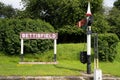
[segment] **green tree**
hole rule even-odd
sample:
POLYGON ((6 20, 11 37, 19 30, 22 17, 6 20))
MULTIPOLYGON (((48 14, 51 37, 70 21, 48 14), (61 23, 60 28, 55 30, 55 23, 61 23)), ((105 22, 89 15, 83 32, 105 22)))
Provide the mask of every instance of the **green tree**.
MULTIPOLYGON (((24 4, 26 8, 26 10, 30 18, 35 18, 33 19, 39 18, 48 22, 54 26, 56 28, 62 27, 64 25, 73 25, 79 20, 80 20, 85 17, 85 15, 87 7, 87 1, 81 0, 22 0, 22 1, 24 4)), ((96 12, 101 11, 102 7, 102 4, 103 0, 93 0, 95 1, 91 1, 93 15, 96 12)))
POLYGON ((109 13, 108 17, 108 21, 111 27, 111 30, 109 30, 113 33, 116 33, 119 37, 120 39, 120 23, 119 25, 120 21, 120 5, 117 4, 120 4, 120 0, 117 0, 114 4, 114 6, 110 12, 109 13))
POLYGON ((26 14, 28 13, 24 10, 22 11, 20 10, 16 10, 16 15, 13 17, 19 19, 29 18, 29 14, 26 14))
POLYGON ((120 10, 120 0, 116 0, 114 3, 114 6, 118 9, 120 10))
POLYGON ((92 32, 103 33, 107 33, 110 29, 110 27, 108 21, 106 19, 105 15, 104 15, 101 13, 98 13, 94 14, 94 21, 92 27, 92 32))
POLYGON ((3 18, 10 18, 14 17, 15 13, 15 9, 11 7, 13 6, 9 5, 6 5, 1 2, 0 3, 0 17, 3 18))

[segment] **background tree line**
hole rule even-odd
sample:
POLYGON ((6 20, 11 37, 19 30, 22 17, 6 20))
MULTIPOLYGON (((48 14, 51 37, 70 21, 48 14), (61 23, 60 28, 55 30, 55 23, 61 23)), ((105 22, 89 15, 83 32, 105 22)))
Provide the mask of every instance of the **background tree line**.
MULTIPOLYGON (((19 11, 21 10, 13 9, 11 6, 0 3, 0 17, 5 19, 0 19, 0 26, 2 34, 0 36, 0 46, 6 45, 7 44, 8 46, 9 48, 3 47, 7 49, 0 49, 6 51, 13 52, 10 54, 14 54, 18 52, 15 51, 10 49, 8 49, 13 47, 18 48, 16 47, 15 47, 13 43, 17 43, 20 48, 19 40, 17 40, 19 34, 15 32, 19 31, 18 32, 26 30, 27 31, 32 31, 32 32, 36 31, 41 32, 45 32, 47 28, 46 29, 44 25, 50 23, 50 25, 53 26, 49 28, 54 29, 53 32, 58 32, 59 34, 58 42, 60 43, 77 42, 85 42, 86 38, 85 36, 87 31, 80 28, 77 28, 76 25, 77 21, 78 21, 86 17, 85 14, 86 14, 87 4, 87 0, 86 1, 82 0, 22 0, 23 5, 25 6, 25 10, 19 11), (16 34, 16 42, 9 37, 9 35, 11 35, 15 33, 14 38, 16 34), (41 20, 48 23, 44 23, 42 26, 39 24, 43 22, 39 21, 35 21, 37 20, 41 20), (32 27, 31 29, 31 25, 33 27, 34 25, 34 30, 32 27), (42 28, 45 30, 40 30, 42 28), (3 38, 3 35, 7 35, 5 36, 3 38), (26 18, 25 20, 22 18, 26 18), (6 39, 8 40, 3 40, 6 39), (9 46, 8 44, 9 42, 9 46)), ((114 33, 110 35, 113 36, 117 35, 120 39, 120 23, 120 13, 120 0, 118 0, 114 3, 114 7, 110 10, 109 14, 104 14, 104 9, 102 3, 103 5, 103 0, 95 0, 93 1, 91 0, 91 11, 94 17, 94 21, 92 25, 92 33, 97 32, 97 33, 105 35, 107 33, 114 33)), ((109 46, 112 46, 112 44, 119 41, 117 37, 109 37, 113 39, 113 41, 113 42, 109 42, 108 40, 112 41, 112 40, 107 37, 109 35, 107 35, 105 41, 104 41, 109 48, 110 49, 114 48, 109 46)), ((34 44, 29 44, 28 46, 26 45, 29 49, 29 50, 38 52, 38 48, 36 46, 35 50, 31 46, 34 44)), ((104 49, 102 48, 101 51, 104 56, 106 56, 104 49)), ((28 43, 33 43, 37 44, 37 42, 36 41, 30 42, 28 40, 28 43)), ((102 41, 103 38, 102 37, 100 41, 102 41)), ((109 50, 110 53, 112 54, 113 53, 109 50)), ((101 47, 105 46, 103 45, 101 45, 101 47)), ((115 56, 111 57, 114 58, 114 57, 115 56)))

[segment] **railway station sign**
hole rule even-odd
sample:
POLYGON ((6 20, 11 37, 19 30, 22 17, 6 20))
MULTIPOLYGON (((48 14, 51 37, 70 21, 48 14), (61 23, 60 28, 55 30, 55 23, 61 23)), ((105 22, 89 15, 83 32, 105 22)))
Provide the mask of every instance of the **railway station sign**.
POLYGON ((21 32, 20 34, 20 38, 23 39, 57 39, 58 37, 58 33, 39 33, 25 32, 21 32))

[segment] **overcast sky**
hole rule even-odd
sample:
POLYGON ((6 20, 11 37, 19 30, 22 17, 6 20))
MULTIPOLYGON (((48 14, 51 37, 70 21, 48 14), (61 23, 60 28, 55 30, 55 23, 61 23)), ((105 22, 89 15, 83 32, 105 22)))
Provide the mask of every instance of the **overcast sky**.
POLYGON ((21 0, 0 0, 0 2, 2 2, 8 5, 12 5, 13 8, 22 9, 23 7, 21 3, 20 4, 21 0))
MULTIPOLYGON (((23 7, 21 3, 20 5, 21 0, 0 0, 0 2, 2 2, 8 5, 12 5, 13 8, 22 9, 23 7)), ((102 3, 106 6, 107 4, 108 7, 112 7, 114 2, 115 1, 117 0, 104 0, 104 3, 102 3)))
POLYGON ((117 0, 104 0, 103 6, 104 4, 104 6, 113 7, 113 3, 117 0))

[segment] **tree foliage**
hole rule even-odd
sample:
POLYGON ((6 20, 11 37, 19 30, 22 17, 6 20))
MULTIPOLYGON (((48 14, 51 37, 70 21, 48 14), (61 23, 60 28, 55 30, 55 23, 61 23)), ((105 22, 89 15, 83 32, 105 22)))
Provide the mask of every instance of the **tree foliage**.
POLYGON ((116 0, 114 3, 114 6, 118 9, 120 10, 120 0, 116 0))
POLYGON ((120 23, 119 25, 120 21, 120 7, 119 3, 120 5, 120 0, 117 0, 114 4, 114 6, 110 12, 109 11, 108 20, 110 27, 111 25, 111 30, 109 30, 113 33, 116 33, 120 39, 120 23))
POLYGON ((13 8, 11 7, 13 6, 2 4, 4 3, 0 2, 0 17, 3 18, 10 18, 14 17, 15 13, 15 9, 13 8))
MULTIPOLYGON (((87 1, 81 0, 22 0, 24 3, 26 7, 26 11, 30 14, 28 14, 30 18, 35 18, 33 19, 39 18, 48 22, 54 26, 55 28, 62 27, 64 25, 72 25, 74 24, 79 20, 83 18, 84 18, 86 12, 87 6, 87 1)), ((91 1, 92 9, 93 14, 101 10, 102 8, 102 1, 104 0, 93 0, 95 1, 91 1)))
POLYGON ((95 33, 93 32, 98 33, 107 33, 110 29, 110 27, 108 21, 106 19, 105 15, 99 13, 95 13, 97 14, 94 14, 94 21, 92 27, 92 32, 95 33))

